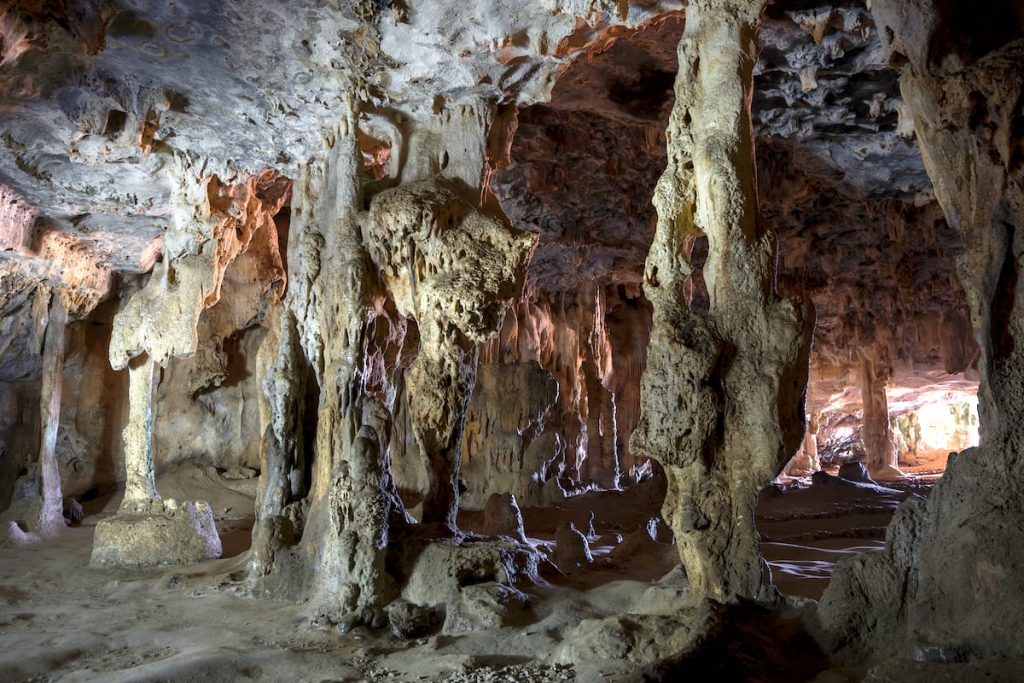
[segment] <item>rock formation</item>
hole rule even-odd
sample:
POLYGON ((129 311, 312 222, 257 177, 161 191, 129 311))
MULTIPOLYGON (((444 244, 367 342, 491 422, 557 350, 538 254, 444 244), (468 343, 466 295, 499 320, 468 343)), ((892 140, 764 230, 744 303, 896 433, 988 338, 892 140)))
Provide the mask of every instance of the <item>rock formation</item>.
POLYGON ((775 238, 758 216, 753 144, 748 105, 757 46, 757 29, 763 7, 729 1, 691 4, 680 46, 675 106, 669 128, 669 165, 654 195, 659 212, 658 231, 647 262, 645 291, 655 310, 649 360, 643 380, 641 422, 633 436, 633 446, 662 462, 670 483, 663 512, 674 531, 691 586, 696 591, 720 599, 771 597, 751 512, 756 494, 780 469, 802 438, 804 418, 802 404, 813 315, 808 307, 779 299, 774 290, 775 238), (694 269, 690 262, 693 239, 706 234, 710 248, 703 272, 710 300, 707 316, 691 311, 687 295, 694 269))
POLYGON ((955 0, 360 0, 349 2, 13 0, 0 7, 0 550, 0 602, 0 679, 212 678, 454 680, 937 680, 1019 674, 1022 595, 1022 359, 1019 266, 1024 208, 1024 11, 1012 0, 969 4, 955 0))

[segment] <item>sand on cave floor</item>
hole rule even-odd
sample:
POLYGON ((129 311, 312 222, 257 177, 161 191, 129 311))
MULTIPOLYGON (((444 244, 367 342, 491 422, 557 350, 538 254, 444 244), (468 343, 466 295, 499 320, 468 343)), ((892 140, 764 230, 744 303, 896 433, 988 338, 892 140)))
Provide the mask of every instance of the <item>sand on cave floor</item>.
MULTIPOLYGON (((116 496, 88 502, 84 522, 55 538, 31 545, 0 547, 0 681, 494 681, 625 680, 642 675, 643 668, 627 661, 555 663, 554 656, 566 633, 583 621, 629 612, 653 583, 676 566, 675 548, 667 544, 648 544, 636 557, 614 557, 615 536, 636 533, 657 509, 648 496, 599 491, 567 500, 563 507, 524 510, 528 535, 538 544, 550 543, 558 522, 566 519, 585 529, 592 509, 599 541, 594 544, 595 561, 590 569, 567 576, 546 572, 544 585, 526 587, 534 602, 534 622, 522 627, 452 636, 438 635, 414 641, 397 641, 388 633, 357 628, 347 634, 311 627, 309 607, 246 598, 242 582, 252 518, 248 482, 224 479, 223 473, 182 469, 160 478, 160 488, 168 497, 199 498, 199 491, 212 501, 225 547, 225 559, 188 567, 144 573, 89 568, 88 563, 95 523, 116 508, 116 496)), ((861 538, 832 534, 835 530, 883 528, 894 506, 908 493, 841 489, 824 492, 796 489, 768 496, 759 509, 765 549, 782 592, 795 595, 817 594, 827 581, 828 565, 840 554, 881 545, 872 532, 861 538)), ((741 643, 757 643, 758 652, 777 659, 779 672, 790 666, 781 654, 815 649, 796 613, 739 615, 735 627, 704 646, 733 654, 741 643)), ((723 658, 705 656, 707 666, 746 666, 731 654, 723 658)), ((806 658, 808 676, 827 665, 818 654, 806 658)), ((459 518, 470 532, 481 518, 469 511, 459 518)))

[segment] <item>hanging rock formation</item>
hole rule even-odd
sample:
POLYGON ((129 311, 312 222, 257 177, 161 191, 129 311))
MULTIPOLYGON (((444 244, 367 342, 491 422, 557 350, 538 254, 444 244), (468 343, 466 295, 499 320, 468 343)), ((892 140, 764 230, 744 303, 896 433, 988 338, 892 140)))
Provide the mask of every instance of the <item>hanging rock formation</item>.
POLYGON ((631 445, 661 462, 670 481, 663 512, 673 529, 691 586, 696 592, 719 599, 773 597, 757 544, 752 510, 757 491, 776 475, 796 448, 804 432, 803 397, 813 316, 809 308, 778 299, 774 292, 775 238, 758 216, 749 102, 762 4, 725 1, 691 3, 680 48, 676 100, 668 132, 669 165, 654 195, 659 214, 658 230, 646 265, 645 292, 655 308, 649 360, 642 387, 642 416, 631 445), (688 259, 693 237, 707 235, 710 250, 703 272, 711 304, 707 316, 689 311, 686 293, 694 270, 688 259))
POLYGON ((506 306, 521 290, 535 237, 513 230, 504 222, 489 216, 459 197, 457 187, 445 181, 425 181, 382 192, 372 199, 365 225, 371 255, 401 314, 417 321, 421 348, 406 377, 412 428, 421 451, 429 463, 431 479, 423 506, 423 523, 437 523, 455 529, 458 506, 459 470, 467 406, 476 381, 477 345, 498 331, 506 306))

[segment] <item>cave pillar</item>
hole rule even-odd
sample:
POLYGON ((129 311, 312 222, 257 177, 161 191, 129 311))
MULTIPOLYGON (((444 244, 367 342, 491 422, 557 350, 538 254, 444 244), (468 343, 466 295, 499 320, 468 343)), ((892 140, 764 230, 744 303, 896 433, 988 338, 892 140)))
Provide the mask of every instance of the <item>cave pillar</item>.
POLYGON ((56 453, 56 445, 60 420, 67 317, 67 311, 61 292, 52 292, 43 347, 43 361, 40 405, 42 430, 39 457, 40 507, 37 531, 42 535, 53 535, 65 527, 63 512, 60 471, 56 453))
POLYGON ((122 509, 128 510, 150 501, 161 499, 156 487, 153 452, 154 446, 155 393, 159 371, 159 366, 146 355, 131 359, 128 366, 129 380, 128 419, 123 432, 125 471, 125 492, 121 505, 122 509))
POLYGON ((864 465, 872 476, 884 476, 896 473, 897 456, 891 428, 889 424, 889 401, 886 395, 886 371, 878 367, 878 363, 871 355, 863 354, 860 359, 860 391, 864 407, 864 419, 861 439, 864 443, 864 465))
POLYGON ((123 433, 126 485, 124 497, 116 515, 100 521, 96 528, 91 563, 103 567, 147 568, 190 563, 221 556, 222 547, 210 506, 205 502, 162 499, 156 488, 153 453, 153 439, 156 408, 154 396, 160 370, 171 358, 192 356, 199 348, 198 326, 203 309, 215 302, 225 263, 217 263, 220 255, 215 229, 219 221, 212 215, 205 164, 188 154, 174 156, 172 180, 173 219, 164 238, 164 260, 157 265, 142 288, 127 294, 114 320, 108 355, 112 368, 129 370, 129 417, 123 433))
POLYGON ((776 238, 759 216, 749 107, 763 1, 701 0, 689 4, 684 34, 678 47, 679 69, 675 86, 676 98, 667 133, 669 164, 654 193, 659 222, 646 266, 644 289, 655 310, 647 368, 642 381, 641 418, 630 443, 634 452, 654 457, 663 464, 669 481, 663 513, 675 532, 680 555, 694 593, 724 600, 741 597, 769 601, 777 597, 759 548, 753 515, 757 494, 781 469, 804 435, 804 397, 813 314, 808 306, 779 299, 775 294, 776 238), (687 308, 687 286, 694 269, 688 261, 687 241, 698 233, 707 235, 710 249, 704 272, 711 304, 706 316, 687 308))
MULTIPOLYGON (((267 348, 273 355, 264 371, 263 390, 267 400, 266 415, 262 417, 265 425, 261 446, 261 472, 256 498, 256 524, 280 524, 280 520, 268 522, 285 514, 287 506, 298 501, 304 493, 304 437, 302 420, 303 416, 306 372, 294 316, 288 306, 282 306, 279 315, 275 319, 260 351, 262 356, 267 348)), ((298 519, 293 517, 290 521, 293 535, 297 530, 298 519)), ((260 554, 260 560, 269 559, 260 554)), ((262 568, 270 567, 268 561, 262 568)))
POLYGON ((863 407, 863 416, 862 439, 865 450, 865 465, 871 475, 890 479, 893 474, 898 474, 897 465, 897 455, 891 431, 886 390, 886 371, 880 368, 872 356, 865 354, 861 358, 860 379, 863 407))
POLYGON ((797 451, 784 468, 784 472, 787 476, 800 477, 807 476, 821 470, 821 466, 817 445, 818 415, 809 415, 807 422, 807 429, 797 451))
POLYGON ((586 441, 586 458, 583 464, 584 478, 605 487, 606 471, 603 452, 604 448, 602 436, 602 395, 604 391, 590 345, 586 344, 583 349, 584 358, 580 367, 585 391, 586 411, 585 435, 586 441))
POLYGON ((270 404, 270 423, 265 431, 264 458, 250 566, 250 586, 257 592, 309 601, 315 618, 350 625, 379 620, 381 607, 396 596, 396 586, 384 566, 390 527, 406 517, 391 478, 387 449, 391 427, 390 407, 366 391, 367 369, 366 335, 375 282, 358 223, 362 197, 356 102, 349 100, 345 117, 325 135, 321 152, 301 167, 293 188, 291 227, 289 237, 289 287, 279 321, 276 356, 264 385, 270 404), (308 364, 320 389, 310 487, 302 507, 290 506, 301 496, 302 456, 301 409, 304 393, 301 376, 308 364))

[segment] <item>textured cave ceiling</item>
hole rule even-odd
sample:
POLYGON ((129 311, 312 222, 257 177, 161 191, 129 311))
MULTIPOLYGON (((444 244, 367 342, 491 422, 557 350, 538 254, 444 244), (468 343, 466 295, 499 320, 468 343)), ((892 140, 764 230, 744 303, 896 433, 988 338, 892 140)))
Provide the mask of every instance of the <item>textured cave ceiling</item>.
MULTIPOLYGON (((321 3, 84 0, 56 5, 42 0, 9 2, 1 17, 3 108, 0 144, 0 266, 37 279, 81 278, 82 263, 128 274, 147 271, 157 257, 171 213, 170 169, 177 155, 197 160, 209 174, 231 179, 272 168, 291 176, 341 110, 345 89, 356 88, 376 105, 361 121, 369 137, 384 138, 385 121, 428 117, 440 98, 449 103, 484 94, 520 108, 509 164, 493 175, 492 188, 512 222, 542 236, 530 270, 530 291, 540 296, 571 296, 589 283, 639 283, 654 227, 653 188, 665 165, 665 126, 671 106, 676 46, 684 23, 680 2, 613 3, 584 22, 568 0, 510 5, 485 0, 407 5, 399 2, 321 3), (43 248, 46 236, 60 235, 59 248, 43 248)), ((962 370, 974 359, 971 350, 943 348, 950 334, 966 336, 963 297, 953 272, 960 241, 938 211, 899 91, 864 1, 779 1, 768 7, 752 105, 764 217, 780 233, 783 293, 812 298, 818 310, 815 366, 832 369, 838 383, 864 347, 878 347, 884 363, 907 368, 962 370)))

